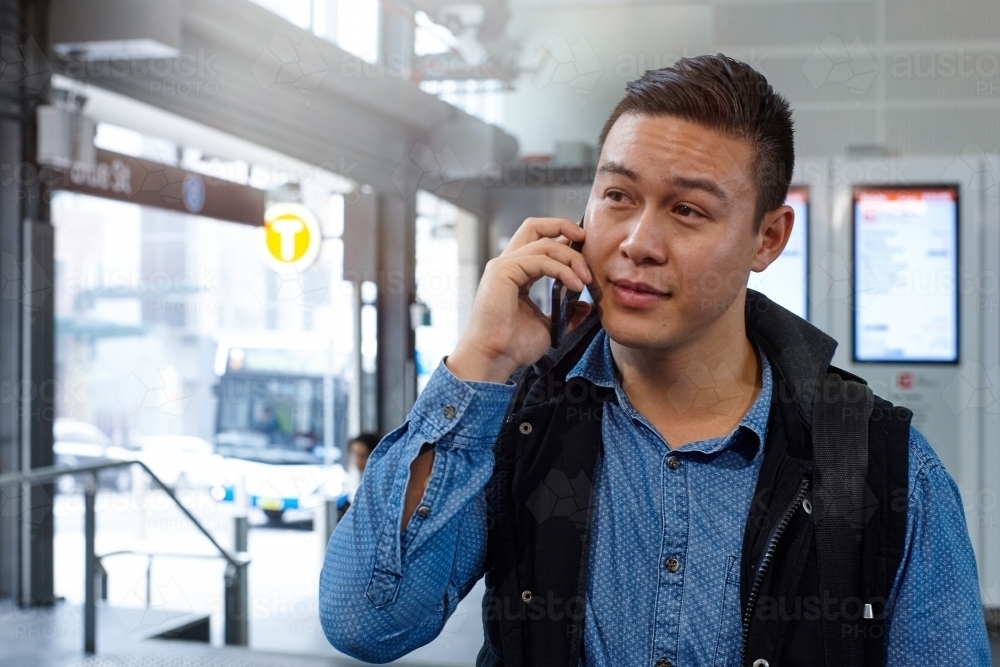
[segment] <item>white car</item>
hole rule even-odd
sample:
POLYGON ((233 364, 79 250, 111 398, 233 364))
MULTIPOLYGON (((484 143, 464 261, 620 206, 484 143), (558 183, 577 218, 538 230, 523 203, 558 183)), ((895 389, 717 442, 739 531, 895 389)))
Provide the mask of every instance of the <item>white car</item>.
POLYGON ((271 521, 280 522, 285 512, 299 510, 311 510, 329 498, 335 498, 342 494, 347 476, 342 466, 336 463, 329 466, 306 464, 277 464, 226 457, 224 467, 224 474, 212 488, 211 495, 218 502, 235 502, 240 483, 245 484, 248 506, 260 509, 271 521))
POLYGON ((165 484, 173 490, 186 489, 209 489, 218 478, 223 468, 223 457, 215 454, 213 445, 205 440, 194 436, 145 436, 132 439, 133 448, 122 453, 130 460, 141 461, 165 484))
MULTIPOLYGON (((78 420, 66 418, 55 418, 53 425, 53 448, 56 466, 69 467, 78 467, 105 463, 120 459, 121 448, 114 446, 110 438, 95 425, 78 420)), ((97 475, 100 487, 123 491, 129 488, 131 476, 127 468, 116 468, 103 471, 97 475)), ((83 480, 70 476, 58 478, 57 487, 61 493, 70 493, 76 491, 83 480)))

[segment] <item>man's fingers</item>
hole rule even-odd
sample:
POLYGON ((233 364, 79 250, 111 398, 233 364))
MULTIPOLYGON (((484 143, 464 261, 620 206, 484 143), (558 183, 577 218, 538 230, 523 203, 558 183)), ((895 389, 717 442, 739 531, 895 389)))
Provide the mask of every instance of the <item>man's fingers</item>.
POLYGON ((582 291, 585 285, 583 281, 571 267, 566 264, 546 255, 535 254, 522 257, 510 258, 508 270, 512 272, 512 277, 517 286, 522 287, 544 276, 560 280, 575 291, 582 291))
POLYGON ((583 241, 585 237, 585 232, 579 225, 568 219, 556 218, 527 218, 517 230, 504 252, 516 250, 523 246, 542 238, 555 238, 561 236, 565 237, 570 241, 583 241))
POLYGON ((592 274, 581 253, 551 238, 543 238, 522 247, 510 253, 510 257, 515 257, 544 254, 570 266, 585 283, 589 283, 592 279, 592 274))

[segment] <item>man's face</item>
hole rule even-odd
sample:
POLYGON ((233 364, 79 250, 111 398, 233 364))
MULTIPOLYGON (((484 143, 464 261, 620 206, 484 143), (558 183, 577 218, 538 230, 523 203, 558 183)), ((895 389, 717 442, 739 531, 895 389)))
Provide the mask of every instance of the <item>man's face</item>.
POLYGON ((362 442, 356 441, 352 441, 349 446, 350 460, 351 466, 362 474, 365 470, 370 453, 367 446, 362 442))
POLYGON ((734 139, 697 124, 671 117, 624 114, 615 122, 604 143, 588 205, 587 236, 582 251, 594 275, 595 283, 590 288, 601 315, 602 325, 615 343, 634 348, 670 348, 694 340, 730 309, 745 287, 750 268, 763 269, 754 264, 761 238, 753 232, 756 191, 750 172, 752 150, 748 141, 734 139))

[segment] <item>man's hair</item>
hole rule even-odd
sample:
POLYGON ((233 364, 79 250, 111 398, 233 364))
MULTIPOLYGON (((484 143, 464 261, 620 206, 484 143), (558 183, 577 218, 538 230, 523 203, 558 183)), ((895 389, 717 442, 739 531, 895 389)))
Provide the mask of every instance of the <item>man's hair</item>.
POLYGON ((627 113, 645 116, 670 116, 693 122, 731 137, 749 141, 752 147, 751 170, 757 193, 754 217, 754 233, 758 232, 766 213, 783 205, 787 194, 794 166, 793 126, 789 102, 773 89, 764 77, 747 64, 720 54, 681 59, 672 66, 645 72, 642 77, 627 84, 625 95, 612 112, 601 131, 598 142, 598 155, 612 127, 620 116, 627 113))
POLYGON ((380 435, 378 433, 370 432, 362 432, 355 437, 350 439, 349 443, 358 442, 364 445, 367 448, 369 455, 379 443, 381 439, 380 435))

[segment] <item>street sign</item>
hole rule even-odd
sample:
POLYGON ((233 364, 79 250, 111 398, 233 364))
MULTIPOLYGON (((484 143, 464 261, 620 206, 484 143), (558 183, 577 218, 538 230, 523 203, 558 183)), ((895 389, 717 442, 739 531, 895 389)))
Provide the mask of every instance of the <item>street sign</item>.
POLYGON ((322 233, 318 221, 308 208, 299 204, 280 203, 272 205, 266 209, 262 231, 262 242, 265 259, 272 268, 279 271, 292 269, 297 270, 305 269, 313 263, 318 255, 322 242, 322 233))
POLYGON ((51 189, 72 191, 95 196, 249 225, 260 225, 265 211, 265 193, 261 190, 218 178, 134 157, 97 149, 95 163, 78 162, 64 170, 44 170, 41 177, 51 189))

